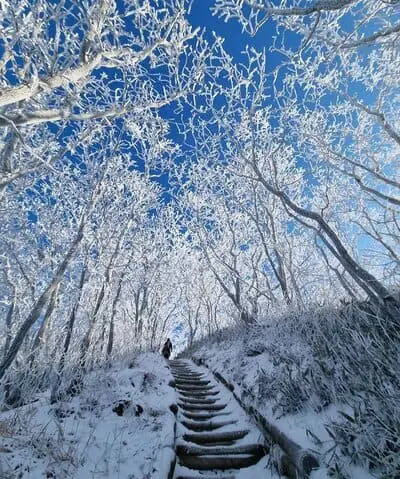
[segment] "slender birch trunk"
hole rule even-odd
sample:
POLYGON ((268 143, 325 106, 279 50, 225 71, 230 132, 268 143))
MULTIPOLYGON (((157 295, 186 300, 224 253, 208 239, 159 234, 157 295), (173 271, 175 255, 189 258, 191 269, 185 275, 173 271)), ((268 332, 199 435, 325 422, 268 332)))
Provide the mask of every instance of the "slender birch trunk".
POLYGON ((38 299, 30 313, 23 323, 20 327, 6 354, 4 359, 0 366, 0 379, 2 379, 5 373, 12 363, 18 353, 19 350, 27 333, 40 316, 41 313, 44 307, 50 299, 52 294, 61 282, 62 278, 83 238, 84 221, 82 219, 77 235, 64 259, 59 266, 51 281, 45 290, 38 299))
POLYGON ((117 306, 120 296, 122 288, 123 279, 123 275, 121 275, 118 285, 117 291, 113 301, 112 307, 112 311, 109 330, 109 331, 106 354, 106 358, 109 363, 111 356, 113 348, 114 340, 114 323, 117 310, 117 306))
POLYGON ((31 366, 34 362, 36 357, 36 354, 42 345, 44 341, 44 337, 49 327, 51 318, 58 301, 58 296, 60 284, 59 283, 52 293, 51 297, 46 310, 44 318, 36 335, 33 344, 29 362, 30 362, 31 366))
POLYGON ((263 176, 257 165, 253 162, 251 165, 255 172, 260 183, 271 193, 278 197, 286 207, 300 217, 309 219, 317 223, 321 231, 324 235, 326 239, 330 241, 331 245, 336 251, 337 257, 342 265, 352 278, 356 280, 363 288, 373 302, 378 298, 380 304, 383 304, 386 298, 390 298, 391 296, 388 290, 370 273, 359 265, 351 256, 337 235, 321 215, 313 211, 311 211, 299 206, 290 199, 286 193, 272 186, 263 176), (371 298, 371 290, 375 296, 371 298), (367 287, 362 286, 365 284, 367 287))

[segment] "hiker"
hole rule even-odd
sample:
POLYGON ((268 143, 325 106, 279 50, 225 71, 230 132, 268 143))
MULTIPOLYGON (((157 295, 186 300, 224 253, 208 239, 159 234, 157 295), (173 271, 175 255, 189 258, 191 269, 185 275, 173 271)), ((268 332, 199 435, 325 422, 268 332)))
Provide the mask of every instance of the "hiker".
POLYGON ((168 338, 165 343, 162 349, 162 355, 163 355, 165 359, 169 359, 170 356, 173 348, 172 345, 170 338, 168 338))

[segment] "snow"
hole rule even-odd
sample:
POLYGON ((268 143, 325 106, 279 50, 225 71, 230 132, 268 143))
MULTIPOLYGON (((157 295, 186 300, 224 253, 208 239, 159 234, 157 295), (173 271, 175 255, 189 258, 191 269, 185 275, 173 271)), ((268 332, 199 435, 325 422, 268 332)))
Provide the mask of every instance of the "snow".
MULTIPOLYGON (((38 394, 36 402, 14 409, 0 412, 0 479, 57 478, 89 479, 94 478, 139 479, 165 479, 175 456, 174 447, 176 434, 177 444, 183 444, 183 435, 188 431, 176 419, 169 406, 178 402, 175 389, 168 384, 174 379, 165 361, 159 354, 146 353, 136 356, 130 368, 121 363, 110 369, 93 371, 86 376, 82 392, 74 398, 50 405, 49 393, 38 394), (117 414, 117 406, 124 410, 122 415, 117 414)), ((219 342, 211 341, 197 347, 192 356, 204 359, 211 370, 220 373, 234 385, 235 391, 246 403, 254 405, 268 420, 303 448, 315 451, 322 459, 321 469, 312 473, 312 479, 329 478, 330 459, 337 452, 332 448, 333 442, 326 428, 332 421, 340 419, 340 412, 351 413, 350 409, 341 404, 332 404, 329 408, 314 410, 312 401, 291 415, 278 409, 272 398, 260 396, 259 371, 268 376, 276 374, 276 365, 267 351, 253 355, 246 354, 247 341, 234 337, 219 342)), ((217 403, 226 403, 236 422, 225 426, 223 431, 249 429, 251 433, 237 443, 263 442, 261 434, 222 383, 217 403)), ((235 473, 236 479, 248 479, 258 477, 276 477, 267 456, 255 466, 235 473)), ((369 479, 373 477, 365 470, 350 463, 350 459, 340 457, 350 477, 356 479, 369 479)), ((199 367, 207 379, 214 379, 208 368, 199 367)), ((177 466, 182 474, 185 468, 177 466)), ((217 420, 225 421, 225 416, 217 420)))
MULTIPOLYGON (((321 468, 317 471, 313 472, 312 479, 321 479, 330 477, 328 471, 330 465, 329 460, 336 453, 332 450, 333 442, 326 428, 332 421, 340 419, 340 411, 351 413, 349 408, 341 404, 335 404, 319 411, 313 410, 309 404, 294 414, 283 414, 276 406, 273 400, 264 399, 260 402, 259 379, 259 373, 261 369, 267 376, 277 374, 277 370, 273 360, 266 351, 259 354, 247 356, 246 351, 248 344, 248 338, 241 339, 237 336, 232 337, 228 336, 223 340, 213 341, 213 340, 200 343, 191 350, 191 356, 196 360, 203 360, 211 371, 219 373, 233 385, 235 393, 248 404, 253 406, 272 424, 303 448, 313 451, 321 459, 321 468)), ((350 460, 341 458, 352 479, 372 479, 374 476, 364 469, 350 464, 350 460)))
POLYGON ((69 401, 51 405, 47 394, 42 395, 35 403, 0 413, 0 478, 36 478, 47 477, 84 479, 95 478, 147 479, 167 476, 173 454, 175 416, 169 409, 170 405, 176 402, 175 390, 167 384, 172 378, 164 360, 157 354, 147 353, 135 358, 135 365, 132 369, 116 367, 112 369, 93 372, 86 377, 84 387, 80 395, 69 401), (128 401, 121 417, 113 409, 123 401, 128 401), (141 414, 138 405, 144 410, 141 414))

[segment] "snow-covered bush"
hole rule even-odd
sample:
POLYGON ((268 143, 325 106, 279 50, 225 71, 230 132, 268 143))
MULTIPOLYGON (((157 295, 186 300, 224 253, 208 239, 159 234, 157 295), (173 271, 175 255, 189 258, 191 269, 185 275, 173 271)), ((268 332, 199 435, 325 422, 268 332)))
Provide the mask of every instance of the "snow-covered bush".
POLYGON ((387 311, 374 311, 368 303, 351 303, 337 308, 316 308, 304 311, 295 311, 265 319, 263 323, 247 328, 240 326, 221 332, 218 338, 209 338, 194 344, 189 353, 196 357, 202 357, 214 368, 224 372, 241 388, 242 398, 262 409, 268 403, 276 419, 290 415, 312 411, 317 414, 333 406, 338 413, 336 417, 324 425, 330 441, 329 448, 325 448, 327 465, 331 467, 332 473, 337 475, 345 461, 364 466, 385 479, 396 477, 400 470, 400 376, 399 372, 400 356, 400 334, 393 325, 387 311))

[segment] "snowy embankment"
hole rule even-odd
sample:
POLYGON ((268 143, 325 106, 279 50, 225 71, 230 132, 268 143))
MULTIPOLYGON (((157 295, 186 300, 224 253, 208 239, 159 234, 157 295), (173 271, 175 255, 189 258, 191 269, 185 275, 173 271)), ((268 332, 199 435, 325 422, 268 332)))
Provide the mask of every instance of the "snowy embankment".
POLYGON ((400 397, 399 382, 399 338, 389 337, 373 325, 375 318, 358 308, 350 306, 343 310, 316 310, 305 313, 294 313, 246 328, 242 326, 222 331, 214 336, 200 341, 183 355, 205 363, 213 372, 217 372, 234 385, 236 393, 245 403, 254 407, 269 421, 302 447, 317 451, 322 467, 317 477, 325 477, 366 479, 371 477, 396 478, 400 471, 399 446, 398 439, 400 431, 400 407, 395 397, 400 397))
POLYGON ((124 366, 93 372, 87 375, 81 394, 69 400, 50 405, 48 394, 41 394, 34 403, 0 413, 0 478, 72 478, 81 479, 96 478, 147 479, 167 476, 169 465, 165 458, 170 456, 174 441, 174 416, 169 409, 169 405, 176 402, 174 389, 167 385, 172 377, 163 359, 157 354, 147 353, 137 357, 129 367, 124 366))

